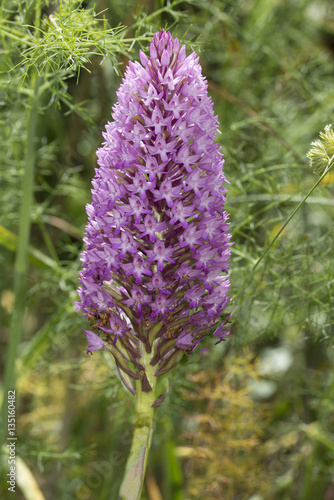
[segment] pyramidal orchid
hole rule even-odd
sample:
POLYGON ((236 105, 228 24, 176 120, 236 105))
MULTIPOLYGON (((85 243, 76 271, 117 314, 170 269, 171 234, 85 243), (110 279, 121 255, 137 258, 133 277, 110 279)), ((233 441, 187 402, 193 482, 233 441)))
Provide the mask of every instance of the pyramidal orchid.
POLYGON ((81 255, 82 265, 78 306, 91 323, 91 330, 86 330, 89 352, 105 348, 113 356, 120 378, 136 399, 136 414, 133 442, 121 491, 122 498, 129 500, 140 498, 151 434, 154 411, 165 395, 157 392, 157 381, 173 369, 184 353, 191 354, 211 330, 219 343, 229 332, 223 321, 216 327, 228 303, 230 243, 228 215, 224 208, 226 190, 224 186, 223 156, 215 140, 219 125, 196 54, 186 55, 186 48, 168 33, 162 31, 151 40, 149 57, 140 51, 140 62, 130 62, 117 94, 118 102, 113 108, 112 121, 106 124, 103 146, 97 151, 98 165, 92 184, 92 203, 87 206, 88 222, 84 238, 85 248, 81 255))

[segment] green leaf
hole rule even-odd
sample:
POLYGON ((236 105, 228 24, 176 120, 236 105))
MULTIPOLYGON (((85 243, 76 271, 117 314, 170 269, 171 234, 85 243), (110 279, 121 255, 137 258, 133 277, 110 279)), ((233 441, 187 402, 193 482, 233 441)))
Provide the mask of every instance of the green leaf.
MULTIPOLYGON (((58 264, 53 259, 46 255, 41 251, 29 245, 28 250, 28 257, 30 262, 41 267, 53 268, 54 269, 58 267, 58 264)), ((17 247, 17 236, 9 230, 4 227, 0 225, 0 244, 9 250, 15 252, 17 247)))

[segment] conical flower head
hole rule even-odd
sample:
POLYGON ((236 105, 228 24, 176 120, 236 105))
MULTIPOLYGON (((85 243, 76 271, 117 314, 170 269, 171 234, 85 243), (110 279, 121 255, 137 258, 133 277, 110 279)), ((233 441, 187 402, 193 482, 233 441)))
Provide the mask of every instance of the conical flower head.
MULTIPOLYGON (((224 186, 223 158, 219 145, 215 143, 218 123, 196 53, 186 57, 185 45, 179 49, 179 42, 168 33, 162 31, 151 40, 149 57, 140 52, 141 64, 130 62, 117 94, 118 100, 103 136, 105 141, 97 153, 99 167, 92 182, 92 203, 87 206, 88 222, 84 239, 86 247, 82 254, 82 264, 79 307, 94 324, 94 328, 104 334, 104 342, 113 346, 116 363, 121 372, 138 379, 143 367, 140 363, 141 349, 155 353, 151 363, 156 366, 156 376, 162 375, 174 366, 184 351, 191 352, 215 325, 228 304, 230 243, 228 216, 224 208, 226 190, 224 186)), ((228 332, 221 327, 214 332, 221 341, 228 332)))

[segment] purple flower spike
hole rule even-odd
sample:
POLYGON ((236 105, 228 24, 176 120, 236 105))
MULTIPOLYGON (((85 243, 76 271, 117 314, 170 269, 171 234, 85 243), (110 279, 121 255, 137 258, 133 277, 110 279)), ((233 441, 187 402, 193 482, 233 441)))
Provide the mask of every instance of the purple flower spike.
POLYGON ((133 392, 129 379, 142 380, 142 391, 150 391, 143 354, 150 356, 150 365, 156 376, 163 375, 175 366, 183 352, 192 353, 211 330, 220 342, 228 335, 223 314, 228 304, 230 244, 228 215, 224 208, 226 194, 223 156, 215 140, 219 125, 196 54, 186 55, 186 48, 169 34, 161 30, 151 41, 149 54, 140 53, 140 62, 130 62, 117 94, 118 100, 103 134, 104 143, 97 153, 98 165, 92 184, 92 201, 87 207, 88 222, 84 239, 85 248, 81 256, 82 265, 78 306, 104 338, 86 330, 89 352, 106 346, 114 356, 118 369, 133 392))

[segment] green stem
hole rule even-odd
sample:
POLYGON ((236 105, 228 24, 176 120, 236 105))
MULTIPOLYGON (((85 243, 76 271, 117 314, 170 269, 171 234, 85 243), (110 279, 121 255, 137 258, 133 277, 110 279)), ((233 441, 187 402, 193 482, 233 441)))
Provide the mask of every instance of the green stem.
POLYGON ((136 381, 135 423, 131 448, 126 467, 125 476, 121 485, 120 494, 123 500, 140 500, 143 484, 151 440, 154 412, 152 405, 156 398, 156 378, 154 375, 155 368, 149 364, 154 355, 154 348, 152 351, 149 355, 145 350, 140 361, 145 368, 147 378, 149 383, 152 388, 151 392, 143 392, 142 389, 141 381, 136 381))
POLYGON ((32 97, 30 98, 27 131, 27 141, 25 161, 25 169, 22 181, 22 189, 23 193, 21 202, 18 239, 14 269, 14 291, 15 299, 10 328, 10 339, 5 372, 4 393, 2 408, 2 415, 4 421, 6 418, 6 411, 7 391, 14 389, 15 383, 15 363, 22 327, 25 303, 25 278, 27 270, 27 260, 31 221, 31 210, 33 198, 34 173, 36 154, 35 143, 38 114, 38 86, 39 80, 37 76, 33 75, 31 82, 32 97))
POLYGON ((39 220, 38 223, 40 229, 45 243, 52 258, 55 262, 59 264, 59 259, 56 250, 50 237, 43 221, 39 220))

